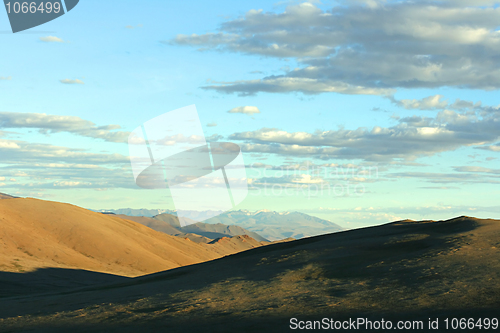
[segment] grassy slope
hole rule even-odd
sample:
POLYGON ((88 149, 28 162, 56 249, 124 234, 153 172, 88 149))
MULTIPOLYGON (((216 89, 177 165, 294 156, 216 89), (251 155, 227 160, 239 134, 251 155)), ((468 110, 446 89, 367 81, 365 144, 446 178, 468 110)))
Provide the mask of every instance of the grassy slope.
POLYGON ((228 247, 224 244, 199 244, 183 238, 171 236, 151 229, 138 223, 111 215, 97 213, 72 205, 34 199, 10 199, 0 201, 0 271, 25 272, 44 267, 82 269, 126 276, 137 276, 214 259, 229 254, 255 247, 255 244, 241 241, 228 247))
POLYGON ((498 284, 500 269, 500 221, 462 217, 442 222, 421 222, 403 221, 376 227, 348 231, 262 247, 220 259, 129 280, 120 284, 85 288, 74 292, 33 298, 4 299, 0 306, 1 326, 13 331, 32 328, 46 332, 65 331, 79 332, 98 330, 113 332, 135 331, 182 332, 198 330, 220 332, 233 331, 278 332, 287 330, 289 317, 305 319, 320 319, 324 316, 339 319, 367 316, 376 319, 421 319, 427 321, 428 317, 498 316, 500 305, 500 288, 498 284))

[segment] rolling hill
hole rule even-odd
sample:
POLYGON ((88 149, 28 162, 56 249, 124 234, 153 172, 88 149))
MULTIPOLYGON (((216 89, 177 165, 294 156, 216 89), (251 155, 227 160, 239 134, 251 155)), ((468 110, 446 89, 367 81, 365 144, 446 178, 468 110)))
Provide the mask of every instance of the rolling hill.
MULTIPOLYGON (((171 235, 178 235, 183 233, 171 224, 165 221, 158 219, 154 219, 149 217, 139 216, 129 216, 121 214, 118 214, 117 217, 124 219, 131 220, 146 226, 154 230, 162 232, 171 235)), ((173 215, 172 220, 176 219, 173 215)))
POLYGON ((229 254, 263 245, 260 241, 250 242, 246 239, 234 239, 231 244, 221 243, 206 244, 202 242, 197 243, 185 238, 172 236, 151 229, 138 223, 120 218, 112 214, 100 214, 73 205, 34 199, 18 199, 0 200, 0 271, 25 272, 45 267, 82 269, 126 276, 137 276, 214 259, 229 254))
MULTIPOLYGON (((248 332, 281 332, 290 330, 292 317, 300 321, 330 320, 341 321, 359 318, 380 322, 381 318, 395 325, 401 320, 424 325, 422 329, 412 331, 426 331, 429 320, 439 318, 439 328, 432 332, 447 332, 443 324, 446 318, 474 318, 475 322, 480 318, 498 318, 500 305, 500 289, 498 285, 500 270, 500 221, 461 216, 447 221, 400 221, 378 226, 341 232, 261 247, 215 260, 140 277, 70 290, 31 297, 27 295, 21 297, 3 298, 0 304, 0 326, 10 332, 34 330, 38 332, 133 332, 138 330, 152 332, 190 332, 199 330, 213 332, 243 331, 248 332)), ((42 273, 32 272, 32 280, 42 273)))

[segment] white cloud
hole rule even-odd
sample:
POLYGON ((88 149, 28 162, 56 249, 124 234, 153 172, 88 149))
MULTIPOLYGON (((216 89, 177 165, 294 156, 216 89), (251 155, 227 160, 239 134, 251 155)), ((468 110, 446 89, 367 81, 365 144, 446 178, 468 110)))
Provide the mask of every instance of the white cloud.
POLYGON ((485 146, 479 147, 475 147, 478 149, 486 150, 494 152, 500 152, 500 144, 496 144, 496 145, 485 146))
POLYGON ((58 187, 79 187, 92 185, 92 183, 88 182, 69 181, 57 181, 53 183, 53 186, 58 187))
POLYGON ((6 77, 2 76, 0 76, 0 80, 10 80, 13 78, 10 76, 6 77))
POLYGON ((277 77, 271 77, 258 80, 252 80, 229 82, 212 82, 216 84, 201 87, 206 90, 213 90, 224 93, 237 93, 243 96, 253 95, 258 92, 279 93, 287 93, 299 91, 305 94, 317 94, 327 92, 333 92, 354 95, 390 95, 394 93, 395 89, 375 88, 371 88, 360 86, 354 86, 340 81, 322 80, 307 78, 277 77))
POLYGON ((0 142, 0 148, 3 149, 18 149, 20 148, 18 144, 12 141, 8 140, 1 139, 0 142))
MULTIPOLYGON (((386 94, 382 89, 410 88, 463 87, 489 90, 500 88, 500 69, 497 65, 497 56, 500 51, 500 34, 498 30, 500 10, 493 6, 499 3, 495 1, 398 1, 352 0, 344 1, 328 10, 323 10, 311 3, 289 5, 284 12, 265 12, 261 10, 250 10, 244 16, 223 22, 217 31, 196 35, 179 35, 167 43, 195 47, 201 50, 215 50, 281 58, 293 58, 301 65, 296 69, 288 70, 284 75, 265 77, 260 80, 234 80, 225 84, 213 85, 206 88, 222 92, 246 95, 262 92, 353 93, 353 89, 343 89, 343 87, 355 87, 355 93, 386 94)), ((440 108, 443 102, 438 100, 407 102, 408 108, 440 108)))
MULTIPOLYGON (((133 176, 127 162, 123 163, 106 163, 105 154, 101 154, 103 159, 94 159, 94 164, 72 163, 72 158, 59 156, 58 162, 50 162, 49 156, 44 156, 34 153, 32 156, 16 164, 12 163, 6 167, 2 167, 2 174, 11 177, 16 175, 17 183, 10 183, 9 187, 21 189, 63 189, 67 187, 100 189, 119 188, 137 188, 134 181, 133 176)), ((46 147, 46 155, 51 155, 51 147, 46 147)), ((58 147, 68 150, 72 149, 63 147, 58 147)), ((92 157, 89 152, 87 156, 92 157)))
POLYGON ((476 166, 463 166, 461 167, 454 167, 455 171, 462 172, 485 173, 488 174, 493 174, 500 175, 500 169, 494 169, 476 166))
MULTIPOLYGON (((464 168, 464 172, 456 173, 445 173, 423 172, 411 172, 389 173, 384 175, 387 177, 399 179, 402 178, 419 178, 423 179, 428 182, 438 184, 465 184, 469 183, 484 184, 500 184, 500 176, 497 176, 485 174, 481 174, 476 172, 472 172, 466 173, 464 168)), ((458 168, 454 171, 460 171, 458 168)))
POLYGON ((205 126, 210 127, 216 127, 217 125, 217 123, 216 122, 213 122, 209 123, 205 126))
POLYGON ((44 42, 52 42, 63 43, 64 41, 60 38, 53 36, 47 36, 45 37, 40 37, 39 39, 44 42))
POLYGON ((445 109, 448 105, 448 100, 441 100, 445 97, 441 95, 433 95, 435 96, 430 96, 419 100, 415 99, 409 100, 410 99, 397 100, 392 97, 389 97, 393 103, 406 109, 432 110, 433 109, 445 109))
MULTIPOLYGON (((0 128, 35 128, 44 134, 62 132, 67 132, 82 136, 102 139, 109 142, 127 142, 129 132, 121 131, 114 131, 122 128, 118 125, 97 126, 91 122, 75 116, 61 116, 36 113, 24 113, 0 112, 0 128)), ((10 148, 16 148, 13 142, 9 142, 10 148)), ((5 145, 5 140, 0 140, 0 148, 3 141, 5 145)))
POLYGON ((236 107, 228 111, 228 113, 239 113, 249 115, 260 113, 260 111, 257 107, 253 106, 239 106, 241 107, 236 107))
POLYGON ((64 84, 82 84, 83 86, 84 82, 78 79, 63 79, 59 81, 64 84))
POLYGON ((292 183, 303 184, 320 184, 324 182, 324 180, 320 177, 315 177, 311 175, 307 174, 303 174, 290 180, 292 183))
MULTIPOLYGON (((0 138, 0 154, 2 163, 0 167, 1 181, 11 180, 5 185, 24 193, 34 190, 76 188, 102 189, 119 188, 137 188, 130 167, 129 157, 116 153, 96 153, 86 149, 65 147, 66 146, 37 143, 0 138)), ((126 142, 129 132, 119 131, 120 125, 113 125, 97 126, 92 122, 73 116, 62 116, 32 113, 16 113, 0 112, 0 128, 23 128, 38 129, 42 134, 65 132, 87 137, 98 138, 111 142, 126 142)))
POLYGON ((431 127, 434 120, 433 118, 416 116, 412 116, 410 117, 398 118, 399 123, 405 123, 412 126, 417 127, 427 128, 431 127))
POLYGON ((271 187, 276 186, 283 185, 290 189, 295 188, 295 189, 307 187, 317 185, 321 185, 325 187, 325 190, 330 185, 330 181, 326 180, 319 176, 315 176, 308 174, 292 174, 294 175, 273 176, 267 177, 253 178, 249 179, 250 184, 254 187, 271 187))
MULTIPOLYGON (((27 165, 31 165, 34 163, 55 163, 90 164, 126 164, 130 163, 128 157, 117 153, 111 154, 90 153, 82 149, 75 149, 61 146, 57 146, 48 144, 32 143, 16 140, 0 140, 1 143, 0 148, 0 156, 2 156, 2 163, 16 165, 20 164, 27 165), (12 145, 17 148, 12 149, 12 145)), ((17 168, 16 172, 20 172, 17 168)))
POLYGON ((440 152, 451 151, 461 147, 472 146, 478 146, 482 147, 487 143, 496 143, 500 138, 500 133, 497 126, 500 121, 500 113, 493 113, 482 116, 477 113, 472 114, 459 113, 449 110, 440 111, 434 118, 426 118, 413 116, 400 119, 398 125, 387 127, 359 128, 355 130, 340 129, 310 133, 306 132, 289 132, 273 128, 264 128, 254 131, 236 133, 229 136, 231 140, 244 141, 241 145, 243 151, 305 157, 308 156, 325 159, 361 159, 369 161, 380 161, 389 162, 399 159, 410 161, 422 156, 431 156, 440 152))
MULTIPOLYGON (((385 96, 394 104, 400 107, 411 110, 411 109, 426 110, 436 110, 440 109, 443 110, 448 109, 456 111, 479 111, 483 114, 500 112, 500 105, 494 106, 482 105, 481 101, 474 102, 465 100, 457 99, 452 103, 448 102, 443 95, 434 95, 419 99, 406 99, 398 100, 393 96, 385 96)), ((399 120, 398 116, 393 116, 394 119, 399 120)))

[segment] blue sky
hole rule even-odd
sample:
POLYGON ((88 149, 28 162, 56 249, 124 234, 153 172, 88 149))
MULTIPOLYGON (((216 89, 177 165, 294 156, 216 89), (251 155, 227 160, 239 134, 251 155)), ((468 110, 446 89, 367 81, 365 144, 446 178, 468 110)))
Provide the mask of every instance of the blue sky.
POLYGON ((88 208, 174 208, 167 191, 139 189, 135 184, 128 159, 127 134, 146 121, 171 110, 195 104, 206 135, 241 145, 251 187, 249 196, 236 208, 253 210, 302 211, 352 228, 403 219, 442 219, 462 215, 497 218, 500 178, 500 112, 498 94, 500 83, 500 9, 497 1, 384 1, 372 0, 292 2, 246 1, 187 2, 159 1, 104 1, 83 0, 70 12, 52 22, 12 35, 6 13, 0 11, 0 37, 2 45, 0 72, 0 192, 71 203, 88 208), (251 105, 261 113, 227 113, 231 109, 244 110, 251 105))

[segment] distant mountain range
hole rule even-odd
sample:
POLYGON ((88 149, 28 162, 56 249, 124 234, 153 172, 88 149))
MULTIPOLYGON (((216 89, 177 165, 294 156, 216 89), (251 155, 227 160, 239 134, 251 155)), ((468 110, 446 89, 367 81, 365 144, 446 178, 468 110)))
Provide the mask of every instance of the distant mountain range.
POLYGON ((297 239, 345 230, 338 225, 329 221, 298 212, 277 212, 265 210, 255 212, 251 212, 246 210, 239 210, 237 211, 230 211, 205 221, 205 223, 221 223, 226 224, 231 223, 242 227, 248 230, 255 232, 272 241, 292 237, 297 239))
POLYGON ((122 214, 114 214, 114 215, 123 219, 127 219, 144 225, 154 230, 162 232, 171 235, 186 238, 198 243, 208 243, 215 239, 227 237, 246 235, 260 242, 265 242, 268 240, 256 233, 235 225, 224 225, 220 223, 214 224, 209 224, 200 222, 191 224, 185 227, 181 227, 177 217, 173 215, 164 213, 153 217, 135 216, 129 216, 122 214))
MULTIPOLYGON (((234 225, 240 227, 257 234, 268 240, 273 241, 280 240, 292 237, 297 239, 345 230, 338 225, 329 221, 298 212, 277 212, 268 210, 264 210, 253 212, 246 210, 233 211, 225 212, 215 217, 203 221, 203 224, 222 224, 228 226, 234 225)), ((172 210, 150 209, 138 209, 124 208, 126 209, 106 210, 97 210, 97 212, 108 212, 131 216, 157 217, 164 214, 171 216, 177 213, 172 210)), ((188 225, 181 231, 189 233, 195 228, 200 229, 192 225, 188 225)), ((192 212, 191 216, 195 216, 197 212, 192 212)), ((256 238, 252 234, 251 238, 256 238)), ((208 229, 204 231, 210 232, 208 229)), ((204 236, 210 238, 214 237, 204 236)))

